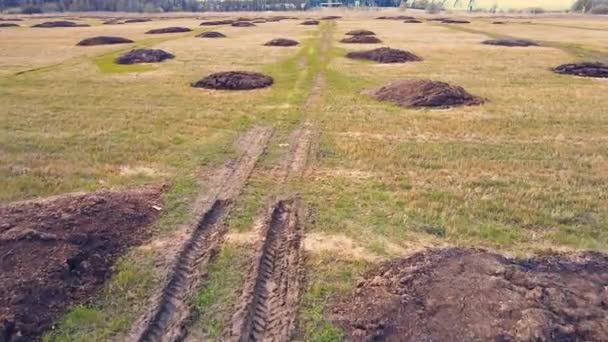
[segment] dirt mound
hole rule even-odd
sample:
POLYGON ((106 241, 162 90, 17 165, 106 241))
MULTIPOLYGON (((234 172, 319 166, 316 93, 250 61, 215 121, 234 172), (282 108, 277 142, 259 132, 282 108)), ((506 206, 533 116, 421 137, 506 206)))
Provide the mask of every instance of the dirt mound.
POLYGON ((196 37, 207 38, 222 38, 226 37, 225 35, 219 32, 213 31, 207 31, 209 32, 204 32, 196 36, 196 37))
POLYGON ((468 93, 461 87, 438 81, 414 79, 398 81, 371 91, 369 95, 378 100, 391 102, 403 107, 446 107, 468 105, 476 105, 481 104, 483 100, 468 93))
POLYGON ((79 24, 69 21, 49 21, 51 22, 46 22, 34 25, 31 27, 40 28, 47 28, 66 27, 87 27, 91 25, 83 24, 79 24))
POLYGON ((107 20, 102 23, 104 25, 116 25, 123 24, 125 23, 120 20, 122 19, 109 19, 111 20, 107 20))
POLYGON ((277 38, 270 41, 264 44, 266 46, 280 46, 282 47, 295 46, 299 44, 297 41, 290 39, 281 38, 277 38))
POLYGON ((301 23, 301 25, 319 25, 319 21, 315 20, 306 20, 301 23))
POLYGON ((440 17, 436 18, 430 18, 425 20, 428 21, 437 21, 442 22, 440 21, 451 20, 448 18, 443 17, 440 17))
POLYGON ((392 49, 387 47, 383 47, 381 48, 364 51, 351 52, 346 55, 347 58, 358 59, 362 59, 374 61, 381 63, 402 63, 410 61, 421 61, 422 59, 414 54, 406 51, 396 49, 392 49))
POLYGON ((513 47, 519 47, 538 46, 538 43, 535 42, 530 40, 520 39, 495 39, 493 40, 487 40, 482 42, 482 44, 491 45, 495 45, 513 47))
POLYGON ((232 23, 231 26, 236 27, 250 27, 257 26, 254 23, 250 22, 237 22, 239 21, 232 23))
POLYGON ((134 23, 149 22, 152 20, 148 18, 135 18, 133 19, 129 19, 124 21, 124 23, 134 23))
POLYGON ((0 207, 0 251, 2 270, 0 287, 0 341, 34 341, 73 305, 85 303, 96 294, 110 274, 114 261, 130 246, 139 244, 149 236, 149 227, 159 214, 153 207, 159 202, 160 187, 128 192, 103 192, 65 197, 47 201, 27 202, 0 207))
POLYGON ((167 59, 171 59, 175 57, 174 55, 159 49, 135 49, 126 53, 122 56, 118 58, 114 61, 119 64, 125 64, 148 63, 152 63, 161 62, 167 59))
POLYGON ((608 78, 608 64, 599 62, 584 62, 580 63, 576 63, 568 64, 561 65, 553 69, 554 72, 562 74, 566 74, 579 76, 586 77, 591 77, 608 78))
POLYGON ((340 42, 345 43, 353 43, 370 44, 381 43, 382 41, 376 37, 374 36, 350 36, 352 37, 345 38, 341 40, 340 41, 340 42))
POLYGON ((446 24, 466 24, 470 23, 470 21, 462 20, 445 19, 440 21, 440 22, 446 24))
POLYGON ((409 20, 404 20, 403 23, 422 23, 422 21, 415 19, 407 19, 409 20))
POLYGON ((598 253, 550 256, 527 259, 511 259, 484 251, 452 248, 419 253, 407 258, 402 258, 379 266, 358 284, 353 297, 344 299, 335 306, 333 318, 337 325, 343 328, 352 341, 591 341, 608 341, 608 256, 598 253))
POLYGON ((23 21, 23 19, 17 18, 0 18, 0 21, 23 21))
POLYGON ((159 34, 174 33, 191 32, 192 30, 188 28, 182 27, 166 27, 168 28, 153 29, 146 32, 144 33, 149 34, 159 34))
POLYGON ((346 35, 356 36, 375 35, 375 33, 371 31, 367 30, 360 29, 358 30, 353 30, 346 33, 346 35))
POLYGON ((75 45, 82 46, 87 46, 104 45, 116 44, 131 43, 135 42, 127 38, 108 36, 98 36, 96 37, 86 38, 75 45))
POLYGON ((321 17, 320 20, 333 20, 340 19, 343 17, 339 16, 323 16, 325 17, 321 17))
POLYGON ((221 72, 212 74, 192 84, 193 87, 210 89, 229 90, 244 90, 268 87, 273 84, 273 79, 270 77, 259 73, 239 71, 232 71, 228 72, 221 72))
POLYGON ((493 22, 492 23, 492 24, 499 25, 506 24, 506 22, 500 21, 495 21, 493 22))
POLYGON ((20 25, 12 23, 0 23, 0 28, 13 27, 19 27, 20 25))
POLYGON ((410 16, 398 15, 400 16, 382 16, 375 18, 378 20, 410 20, 415 19, 414 17, 410 16))
POLYGON ((235 23, 235 21, 233 20, 218 20, 214 21, 207 21, 203 22, 198 26, 210 26, 225 25, 229 25, 235 23))

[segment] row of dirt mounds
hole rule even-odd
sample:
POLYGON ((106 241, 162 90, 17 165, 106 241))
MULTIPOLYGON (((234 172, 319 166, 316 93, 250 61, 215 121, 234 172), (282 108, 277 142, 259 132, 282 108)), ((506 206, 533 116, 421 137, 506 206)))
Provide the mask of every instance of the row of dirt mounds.
POLYGON ((422 58, 410 52, 386 47, 364 51, 349 52, 346 56, 347 58, 356 59, 361 59, 379 62, 380 63, 403 63, 411 61, 422 61, 422 58))
POLYGON ((82 46, 88 46, 105 45, 120 44, 131 43, 135 42, 131 40, 126 38, 121 37, 107 36, 98 36, 84 39, 75 45, 82 46))
POLYGON ((224 38, 227 36, 222 33, 214 31, 207 31, 197 35, 196 37, 203 38, 224 38))
POLYGON ((139 190, 120 192, 103 192, 59 197, 55 199, 17 203, 0 207, 0 260, 3 270, 0 285, 0 340, 9 342, 37 340, 73 304, 84 304, 94 297, 109 275, 114 262, 128 247, 142 243, 150 234, 150 225, 158 216, 159 212, 154 208, 160 200, 161 187, 150 187, 139 190))
POLYGON ((374 36, 366 35, 354 35, 356 36, 351 36, 340 40, 340 42, 345 43, 351 43, 368 44, 372 44, 381 43, 382 41, 378 38, 374 36))
POLYGON ((13 27, 19 27, 20 25, 13 23, 0 23, 0 28, 13 27))
POLYGON ((519 47, 538 46, 539 44, 533 41, 524 39, 495 39, 491 40, 486 40, 482 42, 482 44, 491 45, 495 45, 511 47, 519 47))
POLYGON ((176 33, 191 32, 192 30, 188 28, 184 27, 167 27, 165 28, 153 29, 146 32, 144 33, 149 34, 157 34, 176 33))
POLYGON ((608 256, 598 253, 565 254, 524 259, 513 259, 481 250, 450 248, 426 251, 385 263, 374 269, 359 283, 351 296, 339 299, 333 308, 332 320, 345 331, 351 341, 582 341, 608 341, 608 256))
POLYGON ((88 27, 91 25, 85 24, 80 24, 69 21, 49 21, 51 22, 46 22, 34 25, 31 27, 38 28, 48 28, 67 27, 88 27))
POLYGON ((224 90, 247 90, 251 89, 264 88, 272 85, 274 81, 272 77, 255 72, 237 71, 229 71, 227 72, 222 72, 214 73, 192 84, 192 87, 200 88, 224 90))
POLYGON ((580 63, 574 63, 561 65, 553 69, 554 72, 562 74, 577 75, 575 76, 589 77, 608 78, 608 64, 600 62, 584 62, 580 63))
POLYGON ((320 22, 317 20, 307 20, 302 22, 301 21, 301 25, 308 25, 310 26, 315 25, 319 25, 320 22))
POLYGON ((257 26, 254 23, 245 21, 239 21, 232 23, 231 26, 236 27, 252 27, 257 26))
POLYGON ((379 20, 410 20, 415 19, 415 18, 411 16, 399 15, 397 16, 381 16, 374 19, 379 20))
POLYGON ((296 41, 291 39, 281 38, 276 38, 278 39, 273 39, 264 44, 266 46, 278 46, 283 47, 296 46, 300 44, 296 41))
POLYGON ((374 35, 376 34, 372 31, 362 29, 358 29, 356 30, 352 30, 345 33, 346 35, 355 36, 363 36, 370 35, 374 35))
POLYGON ((478 105, 484 102, 482 99, 470 94, 461 87, 448 84, 444 82, 419 79, 408 79, 394 82, 390 84, 367 92, 367 94, 377 100, 390 102, 398 105, 402 107, 432 107, 445 108, 455 106, 459 106, 478 105))
POLYGON ((126 64, 149 63, 154 63, 161 62, 168 59, 172 59, 176 56, 163 50, 157 49, 134 49, 115 59, 115 62, 119 64, 126 64))

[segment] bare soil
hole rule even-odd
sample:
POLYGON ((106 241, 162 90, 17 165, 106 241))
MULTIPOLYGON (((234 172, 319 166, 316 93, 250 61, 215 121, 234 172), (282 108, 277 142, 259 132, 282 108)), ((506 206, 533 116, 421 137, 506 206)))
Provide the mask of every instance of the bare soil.
POLYGON ((403 23, 422 23, 422 21, 415 19, 411 19, 407 20, 404 20, 403 23))
POLYGON ((375 18, 378 20, 411 20, 415 19, 414 17, 410 16, 398 15, 400 16, 382 16, 375 18))
POLYGON ((343 17, 339 16, 323 16, 325 17, 321 17, 320 20, 333 20, 340 19, 343 17))
POLYGON ((133 19, 128 19, 123 22, 128 23, 134 23, 149 22, 152 20, 148 18, 135 18, 133 19))
POLYGON ((23 21, 23 19, 17 18, 0 18, 0 21, 23 21))
POLYGON ((126 53, 122 56, 117 58, 115 62, 119 64, 125 64, 148 63, 154 63, 161 62, 165 60, 174 58, 175 56, 172 54, 159 49, 135 49, 126 53))
POLYGON ((381 63, 402 63, 410 61, 420 61, 423 59, 418 56, 410 52, 386 47, 365 51, 349 52, 346 56, 347 58, 368 60, 375 61, 381 63))
POLYGON ((554 72, 562 74, 577 75, 575 76, 589 77, 608 78, 608 64, 600 62, 583 62, 581 63, 577 63, 567 64, 561 65, 553 69, 554 72))
POLYGON ((214 21, 206 21, 201 23, 200 26, 210 26, 225 25, 229 25, 234 23, 236 21, 234 20, 218 20, 214 21))
POLYGON ((174 33, 191 32, 192 30, 188 28, 182 27, 166 27, 168 28, 153 29, 146 32, 146 34, 159 34, 174 33))
POLYGON ((351 341, 591 341, 608 341, 608 256, 599 253, 565 254, 525 259, 512 259, 486 251, 451 248, 427 251, 385 263, 375 268, 360 282, 352 295, 339 300, 333 309, 333 319, 346 333, 351 341))
POLYGON ((275 46, 286 47, 299 45, 300 44, 296 41, 291 39, 280 38, 279 38, 269 41, 263 45, 268 46, 275 46))
POLYGON ((237 71, 230 71, 228 72, 221 72, 212 74, 192 84, 193 87, 201 88, 225 90, 245 90, 268 87, 272 85, 274 81, 273 81, 272 77, 255 72, 237 71))
POLYGON ((382 41, 378 38, 374 36, 351 36, 340 40, 340 42, 345 43, 353 43, 370 44, 381 43, 382 41))
POLYGON ((69 21, 49 21, 51 22, 46 22, 34 25, 31 27, 40 28, 47 28, 66 27, 87 27, 91 25, 84 24, 80 24, 69 21))
POLYGON ((319 25, 319 21, 315 20, 306 20, 301 23, 301 25, 319 25))
POLYGON ((353 30, 346 33, 346 35, 357 36, 374 35, 376 34, 372 31, 360 29, 356 30, 353 30))
POLYGON ((368 92, 370 96, 380 101, 385 101, 393 103, 403 107, 437 107, 442 108, 455 106, 472 105, 478 105, 484 102, 482 99, 472 95, 467 92, 460 86, 454 86, 444 82, 418 79, 410 79, 408 80, 401 80, 368 92))
POLYGON ((250 22, 240 22, 238 21, 233 23, 232 22, 231 26, 236 27, 250 27, 257 26, 254 23, 250 22))
POLYGON ((442 22, 440 23, 449 24, 467 24, 471 21, 463 20, 445 19, 440 21, 442 22))
POLYGON ((12 23, 0 23, 0 28, 13 27, 19 27, 20 25, 12 23))
POLYGON ((495 45, 511 47, 519 47, 538 46, 538 43, 535 42, 530 40, 520 39, 495 39, 493 40, 487 40, 482 42, 482 44, 491 45, 495 45))
POLYGON ((507 22, 499 21, 496 21, 492 22, 492 24, 499 25, 507 24, 505 23, 507 22))
POLYGON ((213 31, 206 31, 208 32, 204 32, 196 36, 196 37, 205 38, 224 38, 227 36, 219 32, 213 31))
POLYGON ((85 46, 106 45, 118 44, 131 43, 135 42, 126 38, 121 37, 105 36, 98 36, 96 37, 86 38, 75 45, 81 46, 85 46))
POLYGON ((149 235, 149 226, 160 213, 152 207, 158 205, 161 187, 150 187, 142 190, 123 192, 102 192, 80 195, 66 196, 51 200, 23 202, 0 207, 0 260, 3 270, 0 285, 0 340, 10 342, 35 340, 48 329, 72 305, 86 303, 93 298, 109 275, 116 259, 129 247, 143 242, 149 235))

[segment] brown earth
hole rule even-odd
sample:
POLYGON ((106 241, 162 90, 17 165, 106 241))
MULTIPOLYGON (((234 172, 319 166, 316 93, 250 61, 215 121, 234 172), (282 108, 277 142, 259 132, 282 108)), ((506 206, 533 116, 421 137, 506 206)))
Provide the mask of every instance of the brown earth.
POLYGON ((420 61, 423 59, 410 52, 396 49, 392 49, 387 47, 383 47, 381 48, 364 51, 351 52, 346 55, 347 58, 358 59, 362 59, 374 61, 381 63, 402 63, 410 61, 420 61))
POLYGON ((500 21, 495 21, 493 22, 492 23, 492 24, 499 25, 506 24, 506 22, 500 21))
POLYGON ((581 63, 577 63, 567 64, 561 65, 553 69, 554 72, 562 74, 577 75, 575 76, 589 77, 608 78, 608 64, 600 62, 583 62, 581 63))
POLYGON ((196 37, 207 38, 222 38, 226 37, 225 35, 219 32, 213 31, 207 31, 209 32, 204 32, 196 36, 196 37))
POLYGON ((130 19, 123 21, 126 23, 133 23, 150 22, 151 20, 152 19, 144 18, 136 18, 134 19, 130 19))
POLYGON ((495 39, 493 40, 487 40, 482 42, 482 44, 491 45, 495 45, 513 47, 519 47, 538 46, 538 43, 535 42, 530 40, 520 39, 495 39))
POLYGON ((463 20, 445 19, 443 20, 442 20, 439 22, 446 24, 467 24, 471 21, 463 20))
POLYGON ((150 187, 142 190, 122 192, 104 192, 67 196, 41 201, 32 201, 0 206, 0 260, 3 270, 0 285, 0 340, 10 342, 35 340, 51 327, 53 323, 73 305, 86 303, 94 297, 109 275, 114 262, 128 247, 141 243, 149 236, 149 226, 158 216, 159 212, 152 207, 159 202, 161 187, 150 187))
POLYGON ((23 19, 17 18, 0 18, 0 21, 23 21, 23 19))
POLYGON ((346 33, 346 35, 356 36, 375 35, 375 33, 371 31, 367 30, 359 29, 357 30, 353 30, 346 33))
POLYGON ((422 21, 415 19, 411 19, 403 21, 403 23, 422 23, 422 21))
POLYGON ((116 25, 123 24, 125 23, 120 20, 122 19, 118 19, 117 18, 113 19, 107 20, 102 23, 104 25, 116 25))
POLYGON ((231 26, 236 27, 250 27, 257 26, 254 23, 250 22, 240 22, 238 21, 233 23, 232 22, 231 26))
POLYGON ((40 28, 46 28, 65 27, 87 27, 91 25, 83 24, 79 24, 69 21, 52 21, 50 22, 46 22, 34 25, 31 27, 40 28))
POLYGON ((608 256, 598 253, 565 254, 525 259, 512 259, 486 251, 452 248, 426 251, 385 263, 375 268, 358 284, 352 296, 339 300, 333 309, 332 319, 344 330, 349 340, 356 341, 514 341, 608 341, 608 256))
POLYGON ((315 20, 306 20, 301 23, 301 25, 319 25, 319 21, 315 20))
POLYGON ((100 36, 96 37, 86 38, 75 45, 82 46, 87 46, 104 45, 118 44, 131 43, 135 42, 127 38, 108 36, 100 36))
POLYGON ((323 16, 325 17, 321 17, 320 20, 333 20, 340 19, 343 17, 339 16, 323 16))
POLYGON ((425 20, 428 21, 438 21, 440 22, 446 20, 451 20, 448 18, 443 17, 440 17, 436 18, 430 18, 425 20))
POLYGON ((5 27, 3 28, 10 27, 19 27, 20 25, 12 23, 0 23, 0 27, 5 27))
POLYGON ((415 19, 414 17, 410 16, 398 15, 400 16, 382 16, 375 18, 378 20, 410 20, 415 19))
POLYGON ((376 37, 374 36, 351 36, 340 40, 340 42, 345 43, 353 43, 370 44, 381 43, 382 41, 376 37))
POLYGON ((229 25, 235 23, 235 21, 233 20, 219 20, 215 21, 207 21, 203 22, 198 26, 210 26, 225 25, 229 25))
POLYGON ((297 41, 290 39, 280 38, 279 38, 269 41, 263 45, 268 46, 279 46, 284 47, 295 46, 299 44, 297 41))
POLYGON ((149 34, 159 34, 174 33, 191 32, 192 30, 188 28, 182 27, 166 27, 168 28, 153 29, 146 32, 144 33, 149 34))
POLYGON ((273 79, 269 76, 254 72, 236 71, 232 71, 228 72, 221 72, 212 74, 192 84, 193 87, 210 89, 229 90, 244 90, 268 87, 274 83, 273 79))
POLYGON ((401 80, 368 92, 369 95, 377 100, 391 102, 403 107, 446 107, 468 105, 478 105, 484 102, 482 99, 472 95, 465 91, 462 87, 454 86, 444 82, 418 79, 410 79, 406 80, 401 80))
POLYGON ((172 54, 159 49, 134 49, 115 59, 115 62, 119 64, 153 63, 161 62, 167 59, 171 59, 176 57, 172 54))

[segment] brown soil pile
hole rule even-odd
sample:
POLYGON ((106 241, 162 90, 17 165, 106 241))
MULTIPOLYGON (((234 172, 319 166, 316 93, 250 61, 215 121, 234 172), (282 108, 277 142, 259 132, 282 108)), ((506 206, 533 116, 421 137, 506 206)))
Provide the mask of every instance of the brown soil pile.
POLYGON ((382 41, 378 38, 374 36, 350 36, 352 37, 345 38, 341 40, 340 41, 340 42, 345 43, 353 43, 370 44, 381 43, 382 41))
POLYGON ((513 47, 519 47, 538 46, 538 43, 535 42, 530 40, 520 39, 495 39, 493 40, 487 40, 482 42, 482 44, 491 45, 495 45, 513 47))
POLYGON ((0 28, 13 27, 19 27, 20 25, 12 23, 0 23, 0 28))
POLYGON ((440 22, 446 20, 450 20, 449 18, 441 17, 437 18, 430 18, 425 20, 428 21, 438 21, 440 22))
POLYGON ((422 23, 422 21, 415 19, 411 19, 403 21, 403 23, 422 23))
POLYGON ((553 69, 554 72, 562 74, 577 75, 575 76, 589 77, 608 78, 608 64, 599 62, 584 62, 580 63, 567 64, 561 65, 553 69))
POLYGON ((277 38, 270 41, 264 44, 266 46, 277 46, 284 47, 295 46, 299 44, 297 41, 290 39, 281 38, 277 38))
POLYGON ((150 22, 151 20, 152 19, 144 18, 133 18, 135 19, 130 19, 123 21, 126 23, 133 23, 150 22))
POLYGON ((161 62, 167 59, 171 59, 175 57, 174 55, 159 49, 135 49, 126 53, 122 56, 117 58, 115 62, 119 64, 125 64, 148 63, 154 63, 161 62))
POLYGON ((104 45, 118 44, 131 43, 135 42, 127 38, 108 36, 98 36, 96 37, 87 38, 76 44, 79 46, 87 46, 104 45))
POLYGON ((440 23, 449 24, 466 24, 470 23, 470 21, 462 20, 445 19, 440 21, 442 22, 440 23))
POLYGON ((213 31, 207 31, 209 32, 204 32, 196 36, 196 37, 207 38, 222 38, 226 37, 225 35, 219 32, 213 31))
POLYGON ((333 20, 340 19, 343 17, 339 16, 326 16, 319 19, 322 20, 333 20))
POLYGON ((83 24, 79 24, 69 21, 52 21, 50 22, 46 22, 34 25, 31 27, 40 28, 47 28, 66 27, 87 27, 91 25, 83 24))
POLYGON ((319 21, 315 20, 306 20, 301 23, 301 25, 319 25, 319 21))
POLYGON ((0 207, 0 259, 2 267, 0 284, 0 340, 12 342, 21 341, 34 341, 42 334, 73 305, 87 303, 102 287, 104 282, 111 273, 111 268, 117 258, 129 247, 140 243, 149 236, 149 226, 158 217, 158 211, 151 207, 159 202, 160 189, 156 187, 139 191, 123 192, 103 192, 66 197, 45 201, 27 202, 0 207))
POLYGON ((495 21, 493 22, 492 23, 492 24, 499 25, 506 24, 506 22, 500 21, 495 21))
POLYGON ((346 33, 346 35, 356 36, 375 35, 375 33, 371 31, 367 30, 360 29, 358 30, 353 30, 346 33))
POLYGON ((467 341, 608 341, 608 256, 598 253, 550 256, 527 259, 511 259, 484 251, 453 248, 423 252, 380 265, 358 284, 354 294, 335 305, 333 318, 337 325, 343 328, 351 341, 467 341))
POLYGON ((192 84, 193 87, 210 89, 229 90, 244 90, 268 87, 273 84, 274 80, 270 77, 259 73, 239 71, 233 71, 229 72, 221 72, 212 74, 192 84))
POLYGON ((153 29, 146 32, 144 33, 149 34, 159 34, 174 33, 191 32, 192 30, 188 28, 182 27, 166 27, 168 28, 153 29))
POLYGON ((437 81, 414 79, 398 81, 371 91, 369 95, 378 100, 391 102, 403 107, 445 107, 482 104, 483 100, 466 92, 462 87, 457 86, 453 86, 447 83, 437 81))
POLYGON ((210 26, 225 25, 229 25, 234 23, 236 21, 232 20, 219 20, 215 21, 206 21, 201 23, 200 26, 210 26))
POLYGON ((105 21, 101 24, 106 25, 116 25, 123 24, 125 23, 120 20, 122 19, 111 19, 106 21, 105 21))
POLYGON ((0 21, 23 21, 23 19, 17 18, 0 18, 0 21))
POLYGON ((346 55, 347 58, 357 59, 361 59, 375 61, 381 63, 402 63, 410 61, 420 61, 423 59, 412 53, 405 51, 397 49, 393 49, 386 47, 381 48, 364 51, 351 52, 346 55))
POLYGON ((375 18, 378 20, 410 20, 415 19, 414 17, 410 16, 398 15, 400 16, 382 16, 375 18))
POLYGON ((253 23, 251 22, 235 22, 231 24, 231 26, 236 27, 250 27, 257 26, 253 23))

